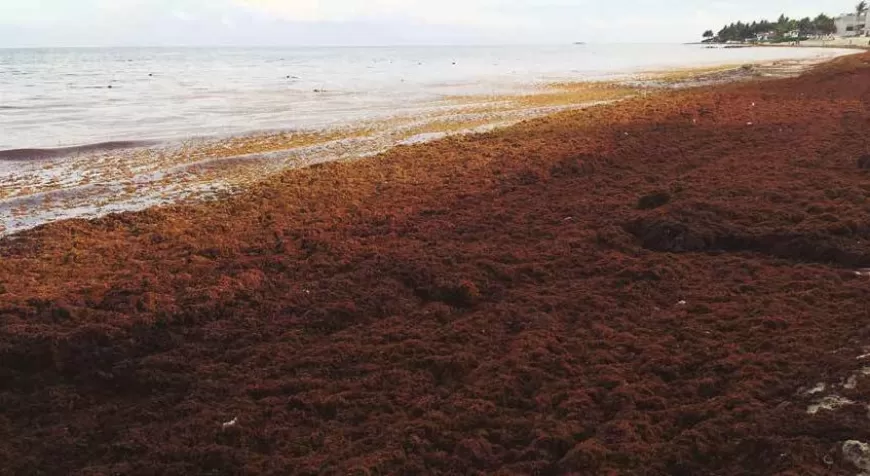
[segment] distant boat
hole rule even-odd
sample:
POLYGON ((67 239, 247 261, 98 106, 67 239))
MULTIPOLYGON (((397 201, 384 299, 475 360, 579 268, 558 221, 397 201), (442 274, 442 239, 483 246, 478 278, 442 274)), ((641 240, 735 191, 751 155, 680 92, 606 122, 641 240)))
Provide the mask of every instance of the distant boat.
POLYGON ((584 45, 587 43, 583 42, 575 42, 572 44, 577 45, 584 45))

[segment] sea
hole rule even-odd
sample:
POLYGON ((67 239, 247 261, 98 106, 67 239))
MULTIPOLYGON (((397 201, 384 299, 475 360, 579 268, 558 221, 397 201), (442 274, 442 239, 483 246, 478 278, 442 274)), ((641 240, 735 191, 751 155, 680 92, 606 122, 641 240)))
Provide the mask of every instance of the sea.
POLYGON ((458 95, 500 94, 547 82, 595 80, 643 71, 816 57, 820 50, 797 48, 706 48, 700 45, 591 45, 542 46, 358 47, 314 48, 122 48, 0 49, 0 151, 81 146, 118 141, 162 141, 195 137, 240 134, 266 130, 320 129, 361 120, 411 113, 439 97, 458 95))
POLYGON ((556 112, 622 99, 638 92, 630 84, 633 78, 688 68, 740 68, 742 64, 813 63, 853 51, 789 47, 733 48, 670 44, 577 44, 545 46, 467 46, 304 48, 118 48, 0 49, 0 237, 67 218, 87 218, 193 200, 209 200, 235 193, 281 170, 334 160, 352 160, 372 155, 399 144, 412 144, 458 133, 479 132, 556 112))

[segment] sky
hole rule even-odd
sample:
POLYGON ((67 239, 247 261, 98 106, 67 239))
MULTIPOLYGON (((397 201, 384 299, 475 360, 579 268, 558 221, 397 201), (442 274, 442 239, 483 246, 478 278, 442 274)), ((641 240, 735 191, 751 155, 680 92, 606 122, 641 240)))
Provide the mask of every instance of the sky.
POLYGON ((832 15, 854 10, 855 0, 433 0, 0 0, 0 47, 107 46, 281 46, 326 45, 369 46, 379 45, 540 44, 583 42, 695 42, 706 28, 716 31, 724 24, 739 20, 774 19, 782 13, 795 17, 814 16, 822 12, 832 15))

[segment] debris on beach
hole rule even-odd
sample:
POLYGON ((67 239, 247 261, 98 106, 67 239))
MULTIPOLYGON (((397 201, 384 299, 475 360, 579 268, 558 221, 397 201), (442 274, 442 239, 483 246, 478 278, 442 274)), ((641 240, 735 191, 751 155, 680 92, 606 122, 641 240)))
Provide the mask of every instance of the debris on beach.
POLYGON ((842 453, 845 460, 850 463, 856 468, 867 473, 861 473, 864 474, 870 474, 870 445, 860 441, 850 440, 843 443, 842 449, 842 453))
POLYGON ((808 414, 813 415, 821 411, 833 411, 841 407, 856 403, 848 398, 846 398, 836 395, 830 395, 823 398, 817 402, 808 406, 806 412, 808 414))

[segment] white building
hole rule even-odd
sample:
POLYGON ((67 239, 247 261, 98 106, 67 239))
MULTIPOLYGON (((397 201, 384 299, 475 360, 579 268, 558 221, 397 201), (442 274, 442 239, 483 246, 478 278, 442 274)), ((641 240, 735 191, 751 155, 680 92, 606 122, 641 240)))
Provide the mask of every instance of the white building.
POLYGON ((870 15, 870 11, 862 13, 860 17, 855 13, 842 14, 834 19, 837 32, 837 36, 844 37, 870 36, 870 21, 868 21, 868 15, 870 15))

